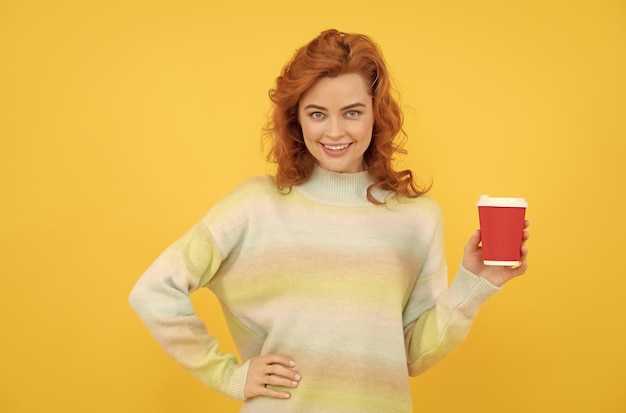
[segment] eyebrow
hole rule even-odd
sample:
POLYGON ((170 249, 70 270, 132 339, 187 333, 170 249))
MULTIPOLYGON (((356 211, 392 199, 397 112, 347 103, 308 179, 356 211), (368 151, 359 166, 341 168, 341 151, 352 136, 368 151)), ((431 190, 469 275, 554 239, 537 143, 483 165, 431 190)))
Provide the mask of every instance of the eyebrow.
MULTIPOLYGON (((365 107, 367 106, 363 103, 357 102, 340 108, 341 111, 355 108, 360 107, 365 107)), ((313 104, 309 104, 304 108, 305 110, 309 109, 328 110, 325 107, 313 104)))

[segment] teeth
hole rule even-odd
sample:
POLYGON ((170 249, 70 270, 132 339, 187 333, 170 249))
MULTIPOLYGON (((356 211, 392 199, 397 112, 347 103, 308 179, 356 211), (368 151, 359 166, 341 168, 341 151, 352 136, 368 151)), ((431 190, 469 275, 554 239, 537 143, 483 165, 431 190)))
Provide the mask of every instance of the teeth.
POLYGON ((326 148, 333 151, 339 151, 344 149, 348 147, 349 145, 350 144, 338 145, 333 146, 324 144, 325 148, 326 148))

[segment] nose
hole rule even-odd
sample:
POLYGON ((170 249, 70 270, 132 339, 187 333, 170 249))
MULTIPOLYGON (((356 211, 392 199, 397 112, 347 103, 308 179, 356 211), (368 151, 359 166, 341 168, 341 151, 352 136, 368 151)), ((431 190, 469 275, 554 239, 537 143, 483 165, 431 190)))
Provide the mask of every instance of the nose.
POLYGON ((342 137, 344 133, 343 126, 341 119, 332 115, 328 120, 326 132, 326 136, 330 139, 336 140, 342 137))

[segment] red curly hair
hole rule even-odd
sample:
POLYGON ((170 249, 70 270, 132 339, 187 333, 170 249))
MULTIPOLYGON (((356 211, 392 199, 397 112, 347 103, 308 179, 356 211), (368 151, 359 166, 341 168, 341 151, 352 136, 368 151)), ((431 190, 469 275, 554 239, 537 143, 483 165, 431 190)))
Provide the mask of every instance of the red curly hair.
POLYGON ((426 193, 428 189, 418 190, 412 170, 394 170, 392 164, 395 154, 406 154, 402 146, 407 134, 402 130, 403 118, 399 105, 392 95, 391 81, 382 53, 377 45, 366 35, 344 33, 333 29, 324 31, 305 46, 298 50, 276 79, 276 87, 268 92, 274 108, 265 132, 273 141, 267 157, 269 161, 277 164, 276 182, 280 190, 305 182, 310 176, 316 161, 306 148, 298 116, 298 107, 301 96, 321 77, 335 77, 342 74, 355 73, 370 81, 373 100, 374 124, 371 144, 363 155, 369 173, 375 182, 367 189, 367 197, 373 204, 383 204, 371 194, 375 187, 413 198, 426 193))

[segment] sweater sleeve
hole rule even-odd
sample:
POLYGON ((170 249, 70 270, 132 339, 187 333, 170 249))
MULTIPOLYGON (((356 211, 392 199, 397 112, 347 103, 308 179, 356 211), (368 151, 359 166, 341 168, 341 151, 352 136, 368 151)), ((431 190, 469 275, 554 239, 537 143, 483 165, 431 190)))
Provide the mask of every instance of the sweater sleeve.
POLYGON ((209 387, 231 398, 243 400, 248 364, 239 365, 234 355, 221 353, 218 348, 219 344, 217 339, 209 334, 204 323, 195 314, 189 295, 193 291, 206 285, 218 269, 222 261, 222 255, 206 225, 201 221, 180 239, 162 253, 140 278, 132 290, 129 298, 130 304, 164 350, 176 361, 209 387))
POLYGON ((450 287, 438 296, 433 307, 420 315, 418 319, 405 328, 405 338, 409 372, 410 376, 417 376, 440 361, 462 342, 468 334, 472 322, 481 304, 499 289, 495 286, 466 270, 461 266, 455 278, 450 287))
POLYGON ((427 254, 419 276, 404 311, 405 339, 408 369, 411 376, 419 375, 440 361, 462 342, 468 334, 472 322, 482 304, 500 288, 477 276, 460 266, 455 278, 448 288, 448 278, 444 252, 442 220, 440 214, 438 214, 427 254))

